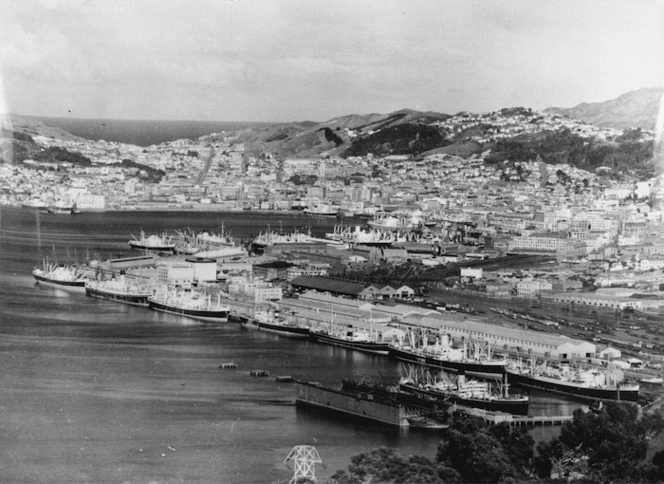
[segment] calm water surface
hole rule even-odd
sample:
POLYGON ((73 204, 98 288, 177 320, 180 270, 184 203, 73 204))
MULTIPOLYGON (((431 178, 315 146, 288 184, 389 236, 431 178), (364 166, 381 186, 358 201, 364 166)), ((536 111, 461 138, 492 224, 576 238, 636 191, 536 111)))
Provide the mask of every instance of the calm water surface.
MULTIPOLYGON (((293 476, 282 463, 294 445, 315 445, 325 465, 316 469, 320 481, 348 465, 351 456, 381 446, 395 447, 405 454, 435 455, 437 440, 435 434, 419 431, 401 431, 329 417, 318 412, 294 407, 294 386, 247 375, 251 369, 266 369, 273 375, 289 375, 335 385, 345 376, 397 379, 400 366, 383 358, 246 329, 236 324, 211 325, 35 285, 30 271, 46 257, 60 262, 131 255, 127 243, 131 234, 190 228, 219 231, 222 225, 241 241, 267 228, 309 228, 318 236, 330 231, 337 221, 285 214, 229 213, 99 213, 74 216, 43 214, 25 209, 0 208, 0 387, 3 418, 0 422, 0 482, 261 483, 286 482, 293 476), (219 362, 233 360, 239 368, 219 370, 219 362)), ((569 414, 578 404, 534 394, 532 413, 569 414)), ((537 431, 539 438, 551 438, 551 428, 537 431)))

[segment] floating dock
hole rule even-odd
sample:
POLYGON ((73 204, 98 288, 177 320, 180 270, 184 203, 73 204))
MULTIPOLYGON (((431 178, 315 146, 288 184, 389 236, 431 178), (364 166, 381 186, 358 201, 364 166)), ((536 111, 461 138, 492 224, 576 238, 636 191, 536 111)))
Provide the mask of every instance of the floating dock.
POLYGON ((382 391, 378 392, 364 391, 361 386, 337 389, 322 386, 320 383, 296 381, 296 405, 306 405, 330 410, 354 417, 371 420, 399 427, 417 426, 410 422, 415 422, 415 417, 432 415, 442 410, 435 402, 428 400, 417 400, 400 392, 392 392, 382 391), (403 400, 399 399, 403 394, 403 400))

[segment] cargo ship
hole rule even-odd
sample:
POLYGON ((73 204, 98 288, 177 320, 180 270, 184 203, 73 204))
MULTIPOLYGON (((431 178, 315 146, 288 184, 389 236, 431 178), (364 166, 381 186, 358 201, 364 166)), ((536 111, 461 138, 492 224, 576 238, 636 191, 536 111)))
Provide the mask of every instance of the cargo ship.
POLYGON ((214 301, 211 296, 191 291, 162 291, 148 298, 149 307, 154 310, 188 317, 194 319, 213 322, 228 322, 230 307, 223 303, 220 294, 214 301))
POLYGON ((35 268, 32 272, 37 284, 47 285, 74 292, 85 293, 85 284, 87 280, 85 277, 85 272, 79 268, 75 266, 57 265, 44 262, 43 268, 35 268))
POLYGON ((627 383, 623 382, 624 374, 619 368, 605 368, 601 367, 585 368, 566 363, 553 364, 549 362, 532 359, 526 361, 520 360, 511 360, 506 369, 509 383, 513 385, 547 391, 586 401, 624 401, 637 402, 640 388, 638 384, 627 383))
POLYGON ((423 417, 441 426, 447 405, 438 401, 425 397, 421 397, 399 391, 398 386, 379 386, 364 382, 355 382, 345 379, 340 388, 325 387, 319 383, 313 382, 296 381, 296 406, 310 406, 361 419, 370 420, 398 427, 420 426, 423 417))
POLYGON ((276 333, 277 334, 293 338, 305 339, 310 337, 310 332, 309 327, 298 324, 283 317, 278 312, 274 313, 267 312, 261 311, 263 312, 256 312, 252 322, 259 330, 276 333))
POLYGON ((153 295, 153 291, 136 281, 128 281, 123 275, 119 278, 105 281, 89 281, 85 283, 85 290, 87 295, 91 297, 108 300, 125 304, 145 307, 149 306, 148 298, 153 295))
POLYGON ((173 252, 176 246, 171 237, 165 234, 158 235, 153 234, 146 236, 142 229, 139 237, 132 236, 132 240, 128 241, 129 246, 133 249, 144 250, 159 252, 173 252))
POLYGON ((443 374, 443 378, 439 378, 426 371, 421 366, 405 364, 405 375, 400 381, 400 389, 406 392, 440 399, 462 407, 476 408, 488 411, 508 413, 515 415, 528 415, 529 403, 529 396, 520 394, 510 394, 506 375, 503 382, 492 382, 469 379, 463 374, 459 374, 455 379, 451 375, 443 374))
POLYGON ((388 355, 390 348, 389 342, 385 341, 381 341, 379 334, 371 329, 361 329, 355 328, 351 325, 340 325, 335 323, 333 312, 330 322, 316 328, 310 328, 309 332, 311 340, 319 343, 332 345, 365 352, 377 354, 388 355))
POLYGON ((453 347, 450 335, 444 335, 442 341, 438 336, 432 346, 428 344, 426 334, 422 340, 415 339, 411 333, 411 343, 404 342, 390 343, 389 357, 402 362, 419 364, 457 373, 462 373, 482 377, 495 378, 505 373, 506 360, 494 358, 487 344, 479 341, 464 341, 462 347, 453 347))

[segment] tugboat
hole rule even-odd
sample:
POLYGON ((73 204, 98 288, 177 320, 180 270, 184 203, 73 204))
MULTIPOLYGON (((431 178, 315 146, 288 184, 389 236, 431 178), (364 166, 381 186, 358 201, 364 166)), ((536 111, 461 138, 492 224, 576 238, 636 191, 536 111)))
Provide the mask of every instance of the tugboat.
POLYGON ((84 271, 75 266, 69 266, 52 264, 45 261, 42 268, 35 268, 32 272, 37 284, 43 284, 74 292, 85 293, 85 284, 87 279, 84 276, 84 271))

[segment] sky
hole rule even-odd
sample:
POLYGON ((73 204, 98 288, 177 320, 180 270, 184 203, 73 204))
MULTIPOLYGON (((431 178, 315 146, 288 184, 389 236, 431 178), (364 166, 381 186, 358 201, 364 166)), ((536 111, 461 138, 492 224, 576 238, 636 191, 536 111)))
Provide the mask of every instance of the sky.
POLYGON ((664 85, 664 0, 484 0, 50 0, 3 0, 0 18, 0 112, 42 116, 123 119, 156 119, 238 121, 322 121, 348 114, 387 113, 404 108, 453 114, 461 111, 484 112, 515 106, 543 109, 550 106, 571 107, 583 102, 600 102, 639 88, 664 85))

